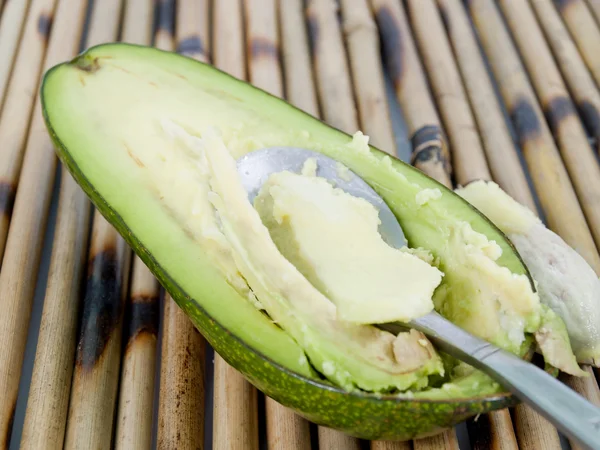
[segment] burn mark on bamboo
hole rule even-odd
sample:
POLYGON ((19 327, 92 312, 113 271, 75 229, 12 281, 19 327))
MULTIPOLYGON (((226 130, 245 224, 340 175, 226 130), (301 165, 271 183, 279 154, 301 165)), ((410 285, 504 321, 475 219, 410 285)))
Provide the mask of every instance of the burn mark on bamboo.
POLYGON ((318 45, 320 37, 320 27, 317 19, 312 12, 308 11, 306 15, 306 24, 310 43, 313 54, 318 51, 318 45))
POLYGON ((129 325, 127 339, 127 346, 131 345, 140 334, 147 334, 156 336, 158 332, 159 315, 158 306, 158 296, 139 295, 133 297, 129 305, 128 318, 129 325))
POLYGON ((589 134, 597 138, 600 138, 600 114, 598 110, 594 105, 589 102, 585 100, 579 103, 578 108, 583 122, 589 134))
POLYGON ((447 141, 443 132, 438 125, 425 125, 417 130, 411 137, 411 143, 413 151, 412 160, 412 165, 422 165, 428 163, 432 163, 441 164, 446 172, 450 174, 450 164, 446 156, 447 141))
POLYGON ((52 25, 53 20, 51 15, 46 13, 41 13, 38 19, 37 28, 39 33, 44 40, 47 40, 49 36, 52 25))
POLYGON ((16 191, 14 184, 7 182, 0 182, 0 215, 11 217, 15 199, 16 191))
POLYGON ((265 38, 261 37, 256 37, 251 40, 250 47, 250 52, 253 58, 256 59, 264 58, 278 60, 279 58, 279 50, 276 44, 265 38))
POLYGON ((202 40, 199 36, 195 35, 194 36, 190 36, 180 41, 177 48, 177 52, 183 54, 205 54, 204 46, 202 40))
POLYGON ((175 0, 159 0, 156 4, 156 32, 162 31, 168 33, 172 36, 174 35, 175 2, 175 0))
POLYGON ((114 248, 108 248, 92 256, 88 264, 88 274, 86 286, 77 352, 77 366, 90 371, 100 358, 115 329, 120 324, 123 306, 121 298, 122 278, 122 265, 114 248))
POLYGON ((576 112, 575 107, 571 99, 565 96, 558 96, 551 99, 545 106, 544 113, 549 124, 553 132, 557 131, 563 121, 571 117, 576 116, 576 112))
POLYGON ((383 44, 383 49, 385 61, 393 81, 396 85, 400 82, 404 70, 402 33, 398 24, 394 19, 391 12, 388 7, 382 6, 375 13, 380 32, 381 40, 383 44))
POLYGON ((511 119, 521 142, 526 140, 538 138, 541 133, 541 125, 534 109, 529 100, 525 98, 519 98, 512 108, 510 112, 511 119))
POLYGON ((554 3, 558 9, 562 12, 563 12, 571 5, 576 3, 576 0, 553 0, 554 3))
POLYGON ((6 431, 6 435, 5 435, 3 440, 5 444, 4 444, 3 448, 7 449, 10 448, 12 430, 14 423, 16 407, 16 398, 10 408, 10 413, 8 425, 6 431))

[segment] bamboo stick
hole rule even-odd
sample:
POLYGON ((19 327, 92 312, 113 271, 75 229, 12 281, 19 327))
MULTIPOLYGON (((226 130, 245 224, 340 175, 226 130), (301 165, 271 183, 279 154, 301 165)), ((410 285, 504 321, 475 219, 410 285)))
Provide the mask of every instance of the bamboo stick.
POLYGON ((586 3, 582 0, 553 0, 573 38, 587 66, 595 80, 596 84, 600 86, 600 52, 597 51, 600 47, 600 29, 586 3))
POLYGON ((128 301, 126 318, 128 325, 127 339, 123 357, 119 399, 116 426, 116 439, 115 448, 119 450, 150 449, 152 442, 152 423, 153 399, 155 379, 155 367, 157 356, 157 338, 159 322, 159 284, 139 257, 135 256, 133 263, 131 289, 128 301))
POLYGON ((518 450, 519 448, 508 409, 504 409, 480 416, 474 420, 468 420, 467 425, 472 450, 518 450))
MULTIPOLYGON (((598 256, 578 202, 549 130, 537 103, 534 91, 520 62, 516 50, 511 44, 510 37, 502 22, 501 16, 494 3, 488 0, 471 0, 470 5, 471 13, 501 90, 502 95, 514 122, 522 149, 534 183, 538 192, 542 206, 550 225, 583 255, 598 272, 598 256)), ((516 407, 517 419, 517 435, 521 448, 539 448, 540 443, 550 448, 560 448, 556 431, 543 419, 523 406, 516 407), (530 428, 525 421, 529 422, 538 421, 537 425, 530 428), (531 433, 534 429, 539 431, 535 436, 531 433)), ((580 393, 594 392, 599 388, 593 376, 583 380, 567 377, 568 383, 580 393), (580 387, 585 384, 585 391, 580 387)))
POLYGON ((337 17, 337 6, 335 0, 307 0, 306 5, 306 16, 310 40, 312 48, 313 61, 317 83, 317 90, 324 119, 332 126, 350 134, 355 133, 358 129, 358 118, 354 100, 352 82, 349 71, 347 58, 337 17))
POLYGON ((342 24, 349 55, 352 77, 354 81, 354 88, 358 103, 359 109, 360 122, 363 129, 372 139, 374 145, 392 155, 396 155, 394 139, 385 89, 381 60, 379 54, 380 43, 376 24, 372 16, 367 0, 342 0, 342 24))
POLYGON ((21 167, 28 129, 34 107, 38 84, 48 40, 49 26, 56 4, 56 0, 34 0, 30 8, 25 27, 4 100, 4 105, 0 113, 0 162, 0 259, 3 256, 21 167))
POLYGON ((177 30, 177 52, 186 56, 191 57, 206 62, 210 60, 209 23, 209 4, 208 0, 179 0, 177 10, 176 26, 177 30))
POLYGON ((311 450, 311 443, 310 430, 308 421, 296 414, 291 410, 274 401, 266 396, 266 420, 267 448, 274 450, 283 449, 288 449, 311 450))
POLYGON ((153 30, 154 10, 154 0, 126 0, 124 7, 124 13, 121 40, 129 43, 141 45, 147 45, 151 43, 153 30))
POLYGON ((89 26, 87 40, 87 47, 107 42, 113 42, 118 39, 120 20, 124 0, 103 0, 102 2, 94 3, 91 16, 91 20, 89 26))
POLYGON ((501 104, 495 92, 482 55, 478 46, 477 40, 461 0, 438 0, 438 4, 442 13, 448 34, 464 84, 481 136, 484 149, 491 173, 494 179, 505 191, 522 204, 535 211, 536 206, 509 130, 504 117, 501 104))
POLYGON ((63 171, 61 182, 54 241, 40 328, 20 447, 23 450, 36 450, 42 448, 49 450, 58 450, 63 448, 70 391, 73 371, 81 279, 84 272, 84 264, 87 251, 90 204, 86 196, 69 174, 63 171))
MULTIPOLYGON (((590 383, 586 380, 561 374, 561 379, 573 389, 580 393, 595 405, 600 407, 600 393, 596 384, 594 383, 590 383)), ((571 450, 586 450, 578 443, 572 440, 570 442, 571 450)), ((594 372, 591 367, 585 365, 584 369, 588 372, 590 378, 594 379, 594 372)))
MULTIPOLYGON (((250 83, 278 97, 283 97, 283 77, 281 69, 277 23, 277 5, 276 0, 262 0, 258 1, 244 1, 246 24, 246 43, 250 83)), ((281 405, 267 396, 265 400, 266 420, 267 445, 268 449, 310 449, 310 431, 308 422, 302 418, 298 417, 293 411, 281 405)))
POLYGON ((285 8, 280 0, 279 13, 283 64, 285 68, 284 74, 286 99, 297 107, 314 116, 319 116, 319 108, 316 91, 307 32, 304 19, 303 0, 284 0, 285 8))
POLYGON ((412 23, 417 44, 423 57, 424 62, 445 127, 448 132, 451 145, 453 162, 459 159, 464 163, 453 165, 459 184, 464 184, 477 179, 490 179, 491 175, 488 169, 481 142, 469 104, 451 48, 444 30, 442 21, 438 13, 434 0, 409 0, 407 3, 409 16, 412 23))
POLYGON ((402 4, 403 3, 395 0, 371 0, 372 7, 380 32, 384 55, 407 126, 413 152, 411 159, 413 165, 448 187, 452 187, 450 159, 447 140, 431 95, 402 4))
POLYGON ((100 214, 95 213, 88 263, 87 284, 82 306, 81 330, 77 345, 75 370, 74 370, 64 448, 68 450, 86 448, 110 449, 112 445, 112 435, 117 399, 119 374, 121 355, 121 342, 125 299, 127 294, 131 251, 100 214))
MULTIPOLYGON (((567 84, 577 104, 579 112, 588 131, 595 139, 596 149, 600 152, 600 94, 589 71, 559 14, 550 0, 532 0, 531 3, 540 25, 544 31, 546 40, 550 46, 567 84)), ((600 13, 600 2, 597 3, 600 13)))
MULTIPOLYGON (((35 286, 51 193, 55 175, 56 159, 41 114, 41 105, 38 99, 29 131, 27 145, 20 178, 21 188, 17 194, 0 277, 0 341, 4 343, 0 351, 0 449, 5 449, 8 443, 16 402, 20 375, 22 366, 35 286), (22 279, 29 279, 24 284, 22 279)), ((61 0, 56 21, 58 32, 52 34, 44 67, 48 67, 73 56, 77 52, 85 14, 85 5, 75 0, 61 0)))
POLYGON ((554 426, 543 417, 532 409, 523 405, 518 405, 515 409, 515 430, 520 450, 536 450, 540 448, 551 450, 555 449, 560 450, 561 446, 558 434, 554 426))
MULTIPOLYGON (((244 379, 242 375, 223 360, 219 355, 215 353, 214 370, 213 446, 215 450, 234 450, 238 448, 244 448, 250 450, 258 450, 258 417, 257 392, 255 388, 244 379)), ((215 66, 235 77, 241 79, 246 79, 246 62, 243 31, 241 0, 221 0, 213 3, 213 56, 215 66)))
POLYGON ((13 67, 13 63, 16 57, 18 45, 24 30, 25 21, 31 0, 23 0, 21 1, 8 3, 4 9, 0 18, 0 110, 1 110, 8 80, 13 67))
MULTIPOLYGON (((122 364, 116 424, 115 447, 118 450, 150 449, 152 444, 152 428, 155 378, 155 368, 157 356, 157 339, 159 323, 159 301, 160 285, 139 257, 133 254, 132 275, 130 293, 127 301, 126 316, 127 332, 122 364)), ((149 46, 152 37, 153 13, 152 2, 145 0, 125 3, 122 36, 123 41, 149 46)))
POLYGON ((591 148, 585 131, 580 121, 573 103, 541 30, 538 25, 534 13, 527 2, 514 2, 502 0, 499 3, 520 51, 534 88, 544 108, 545 115, 556 138, 558 146, 585 215, 591 232, 598 245, 600 245, 600 167, 591 148))
POLYGON ((213 57, 215 66, 235 77, 241 79, 246 79, 246 61, 243 32, 242 9, 241 0, 222 0, 213 3, 213 57))
POLYGON ((370 449, 373 450, 412 450, 411 441, 400 442, 390 441, 371 441, 370 449))
POLYGON ((509 35, 503 24, 501 16, 493 1, 487 0, 472 0, 469 5, 479 35, 495 76, 498 81, 501 93, 513 122, 535 187, 550 227, 559 234, 573 247, 600 273, 600 260, 578 201, 553 139, 535 95, 509 35))
POLYGON ((459 445, 455 429, 453 428, 441 433, 430 437, 419 439, 413 441, 414 450, 437 450, 441 449, 454 450, 459 450, 459 445))
POLYGON ((283 96, 283 82, 281 68, 278 36, 276 0, 244 0, 244 9, 246 37, 246 52, 248 64, 248 75, 251 83, 279 97, 283 96))
POLYGON ((595 17, 598 24, 599 23, 600 25, 600 0, 587 0, 588 5, 595 17))
POLYGON ((318 437, 319 449, 338 450, 361 450, 360 440, 333 429, 324 427, 318 427, 318 437))
POLYGON ((396 156, 396 149, 385 89, 382 67, 379 51, 379 39, 376 25, 369 7, 368 0, 341 0, 342 25, 348 50, 354 89, 359 111, 360 122, 363 132, 369 136, 373 145, 390 154, 396 156))
MULTIPOLYGON (((112 448, 112 434, 117 403, 123 318, 130 271, 131 251, 117 232, 97 211, 94 216, 90 249, 88 257, 88 270, 85 294, 82 303, 82 316, 77 346, 76 361, 72 383, 65 442, 65 449, 78 449, 90 446, 107 449, 112 448)), ((111 0, 94 3, 86 46, 92 46, 100 43, 115 41, 117 37, 123 0, 111 0)))
POLYGON ((259 450, 258 434, 257 390, 241 376, 242 375, 224 361, 219 355, 215 353, 214 380, 213 442, 213 449, 218 450, 234 450, 241 448, 252 450, 259 450))
POLYGON ((169 295, 165 295, 163 323, 160 388, 160 394, 157 448, 163 450, 198 449, 203 447, 204 439, 204 379, 205 341, 189 319, 169 295))
MULTIPOLYGON (((205 341, 190 320, 170 296, 166 294, 164 300, 163 326, 160 385, 158 416, 157 448, 162 450, 195 449, 204 447, 204 377, 205 341)), ((176 20, 174 2, 164 1, 158 4, 158 26, 155 37, 155 45, 163 50, 174 51, 176 47, 174 29, 176 20)), ((190 14, 190 2, 180 4, 184 7, 182 14, 190 14)), ((186 37, 178 32, 177 40, 180 42, 186 37)), ((207 29, 203 28, 198 31, 207 37, 207 29)), ((179 15, 178 23, 182 21, 179 15)), ((206 16, 206 11, 201 12, 206 16)))

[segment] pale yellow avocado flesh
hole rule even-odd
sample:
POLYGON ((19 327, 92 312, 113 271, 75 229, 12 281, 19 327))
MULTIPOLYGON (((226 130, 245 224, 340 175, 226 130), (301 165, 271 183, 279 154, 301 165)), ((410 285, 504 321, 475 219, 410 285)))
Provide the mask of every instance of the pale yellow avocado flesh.
POLYGON ((326 179, 285 171, 271 175, 262 188, 254 203, 273 240, 284 256, 296 266, 301 273, 331 301, 335 303, 339 320, 355 323, 370 324, 400 321, 407 322, 433 311, 432 297, 443 276, 439 270, 411 254, 391 247, 383 241, 378 229, 380 222, 377 209, 366 200, 352 196, 339 189, 334 188, 326 179))
MULTIPOLYGON (((164 178, 165 182, 154 183, 163 198, 183 191, 193 193, 192 212, 199 220, 199 232, 211 240, 217 263, 229 265, 239 271, 236 280, 244 280, 251 289, 254 302, 259 308, 264 308, 274 322, 288 332, 305 350, 312 364, 327 378, 348 390, 359 388, 371 391, 383 391, 421 389, 428 385, 428 376, 433 374, 444 375, 443 363, 425 336, 420 333, 403 333, 398 337, 374 327, 353 324, 336 320, 336 307, 304 278, 300 272, 278 251, 260 217, 249 201, 238 174, 235 161, 219 135, 214 130, 204 130, 202 138, 195 137, 170 121, 162 121, 163 130, 170 135, 174 145, 166 162, 170 173, 176 174, 177 180, 164 178)), ((145 155, 138 155, 145 167, 152 168, 155 163, 145 155)), ((157 169, 166 163, 159 159, 157 169)), ((230 268, 229 273, 232 277, 235 271, 230 268)), ((175 206, 173 213, 180 213, 175 206)))

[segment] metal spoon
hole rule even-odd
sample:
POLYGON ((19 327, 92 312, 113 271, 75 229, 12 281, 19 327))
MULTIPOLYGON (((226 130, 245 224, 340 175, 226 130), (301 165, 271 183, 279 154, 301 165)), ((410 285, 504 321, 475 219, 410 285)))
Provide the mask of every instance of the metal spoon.
MULTIPOLYGON (((383 324, 377 325, 395 333, 401 328, 412 327, 426 334, 438 348, 481 370, 519 398, 530 405, 551 422, 562 432, 589 449, 600 449, 600 409, 562 383, 534 365, 463 330, 434 311, 407 324, 383 324)), ((403 232, 395 216, 380 196, 363 180, 351 171, 345 171, 344 177, 340 176, 338 162, 317 152, 295 147, 270 147, 249 153, 237 161, 237 168, 251 202, 257 194, 261 187, 271 174, 283 171, 300 173, 307 159, 314 158, 317 163, 317 175, 330 181, 337 187, 355 196, 364 198, 378 208, 381 221, 379 229, 383 239, 391 246, 399 248, 408 244, 403 232)))

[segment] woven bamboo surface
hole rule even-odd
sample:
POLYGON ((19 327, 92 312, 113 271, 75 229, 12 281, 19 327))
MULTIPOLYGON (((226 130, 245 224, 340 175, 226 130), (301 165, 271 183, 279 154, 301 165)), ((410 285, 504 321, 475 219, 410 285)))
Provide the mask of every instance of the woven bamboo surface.
MULTIPOLYGON (((363 442, 305 421, 254 389, 213 351, 121 238, 93 208, 71 177, 60 170, 42 120, 38 92, 42 71, 92 45, 117 40, 155 46, 209 62, 286 100, 346 132, 364 131, 376 146, 411 163, 450 187, 477 179, 493 179, 514 197, 534 210, 600 273, 600 163, 600 0, 92 0, 0 0, 0 344, 0 450, 11 449, 282 449, 518 449, 551 450, 571 445, 547 422, 525 405, 476 418, 438 436, 405 443, 363 442)), ((600 406, 600 393, 595 376, 584 380, 561 377, 567 384, 600 406)))

